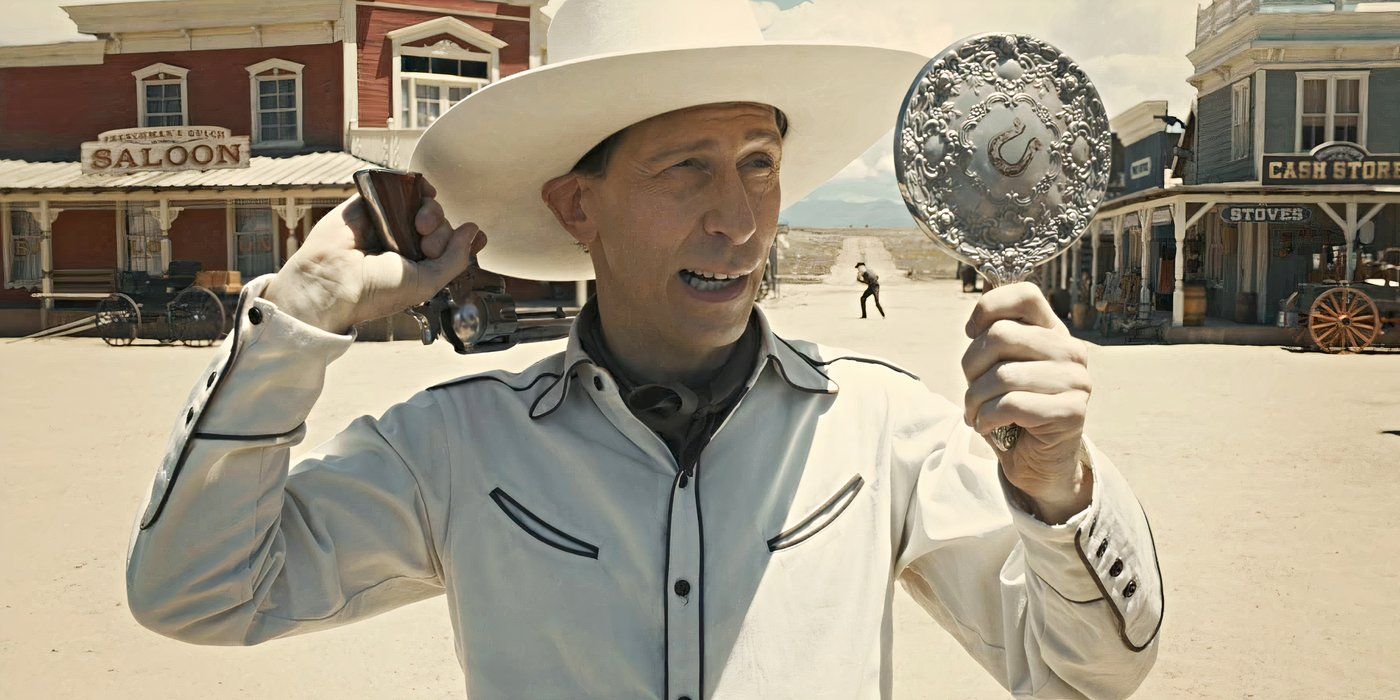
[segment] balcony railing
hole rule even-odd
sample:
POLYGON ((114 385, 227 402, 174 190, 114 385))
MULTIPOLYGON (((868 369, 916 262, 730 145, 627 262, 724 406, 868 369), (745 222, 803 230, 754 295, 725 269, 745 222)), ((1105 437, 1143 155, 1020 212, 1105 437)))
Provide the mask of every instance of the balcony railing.
POLYGON ((352 154, 363 159, 388 167, 404 169, 408 167, 410 157, 417 142, 426 129, 420 128, 384 128, 352 127, 349 131, 349 147, 352 154))
MULTIPOLYGON (((1222 32, 1238 19, 1251 14, 1266 13, 1353 12, 1360 6, 1372 6, 1400 2, 1400 0, 1215 0, 1211 5, 1198 9, 1196 28, 1196 45, 1198 46, 1222 32)), ((1400 5, 1395 9, 1400 12, 1400 5)))

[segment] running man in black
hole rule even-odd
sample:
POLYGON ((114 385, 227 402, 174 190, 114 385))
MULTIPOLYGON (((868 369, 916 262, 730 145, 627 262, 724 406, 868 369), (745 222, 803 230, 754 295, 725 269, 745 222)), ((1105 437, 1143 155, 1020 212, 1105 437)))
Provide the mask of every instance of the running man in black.
POLYGON ((878 275, 872 270, 868 269, 862 261, 855 265, 857 272, 857 281, 868 286, 860 298, 862 318, 867 318, 866 307, 866 300, 873 296, 877 309, 882 317, 886 316, 880 301, 879 293, 880 288, 878 275))

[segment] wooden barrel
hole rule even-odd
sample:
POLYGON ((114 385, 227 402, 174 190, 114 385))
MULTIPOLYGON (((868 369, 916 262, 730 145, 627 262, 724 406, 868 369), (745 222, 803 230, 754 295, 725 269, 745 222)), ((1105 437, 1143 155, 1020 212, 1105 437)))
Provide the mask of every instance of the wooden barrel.
POLYGON ((1094 310, 1087 302, 1079 302, 1072 305, 1071 317, 1073 326, 1076 330, 1085 330, 1091 327, 1094 321, 1094 310))
POLYGON ((1237 323, 1256 323, 1257 319, 1257 294, 1252 292, 1242 292, 1237 295, 1233 320, 1237 323))
POLYGON ((1197 282, 1187 282, 1183 289, 1184 301, 1183 305, 1184 325, 1189 326, 1198 326, 1203 325, 1207 307, 1206 292, 1204 284, 1197 282))

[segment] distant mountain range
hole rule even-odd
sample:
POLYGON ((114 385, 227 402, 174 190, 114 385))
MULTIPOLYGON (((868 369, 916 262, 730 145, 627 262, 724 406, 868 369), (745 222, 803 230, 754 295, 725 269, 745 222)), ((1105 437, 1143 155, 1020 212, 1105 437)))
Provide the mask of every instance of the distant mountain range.
POLYGON ((781 214, 780 221, 799 228, 840 228, 847 227, 864 228, 913 228, 915 224, 903 202, 895 202, 884 199, 858 203, 830 200, 809 200, 796 203, 781 214))

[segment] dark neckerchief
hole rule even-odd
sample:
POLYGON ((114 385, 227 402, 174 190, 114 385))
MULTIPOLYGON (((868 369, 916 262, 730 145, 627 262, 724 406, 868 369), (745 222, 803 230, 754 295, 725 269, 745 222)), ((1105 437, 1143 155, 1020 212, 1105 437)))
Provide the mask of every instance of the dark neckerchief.
POLYGON ((583 351, 596 363, 608 370, 618 384, 620 394, 632 414, 662 439, 685 471, 691 472, 700 452, 738 400, 757 359, 759 329, 752 318, 727 362, 702 386, 688 386, 679 382, 645 384, 636 382, 623 371, 620 364, 607 348, 595 302, 591 302, 578 314, 579 336, 583 351))

